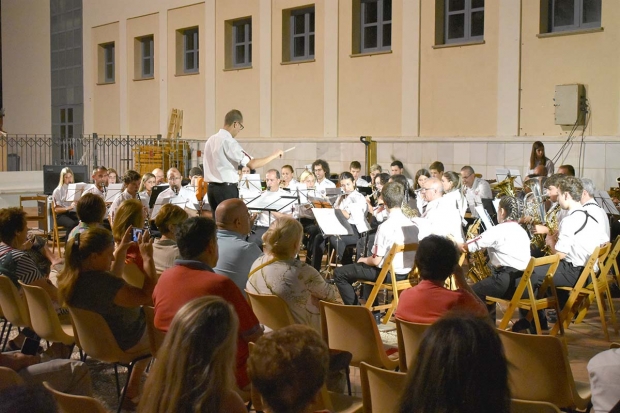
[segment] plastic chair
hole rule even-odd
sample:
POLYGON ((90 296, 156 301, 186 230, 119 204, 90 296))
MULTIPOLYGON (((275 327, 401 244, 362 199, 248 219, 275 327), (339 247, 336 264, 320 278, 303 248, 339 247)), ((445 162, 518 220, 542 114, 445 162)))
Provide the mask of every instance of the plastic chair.
POLYGON ((396 318, 397 337, 399 353, 399 370, 402 372, 407 372, 409 366, 413 366, 423 335, 430 325, 430 324, 413 323, 396 318))
MULTIPOLYGON (((610 250, 610 243, 607 243, 601 247, 596 247, 588 260, 577 281, 573 287, 559 287, 559 289, 569 291, 569 297, 561 311, 558 314, 558 321, 552 329, 550 334, 557 333, 558 328, 567 328, 573 320, 584 304, 590 293, 585 287, 589 280, 597 280, 597 275, 595 269, 596 262, 603 263, 610 250)), ((609 336, 606 325, 604 311, 601 320, 607 340, 609 340, 609 336)))
POLYGON ((398 357, 389 357, 386 353, 374 317, 368 308, 361 306, 348 306, 320 301, 322 333, 330 349, 348 350, 352 355, 351 365, 359 366, 362 361, 374 366, 394 370, 399 364, 398 357))
POLYGON ((530 401, 515 399, 511 399, 511 413, 560 413, 561 411, 558 407, 550 403, 544 402, 540 402, 530 401))
MULTIPOLYGON (((559 264, 559 256, 555 253, 554 255, 538 258, 531 258, 511 299, 506 299, 499 297, 486 296, 486 301, 491 302, 500 303, 508 306, 499 325, 499 330, 505 330, 511 320, 514 313, 515 309, 519 308, 529 310, 528 317, 534 317, 537 334, 541 335, 542 331, 538 314, 538 310, 549 308, 554 308, 557 312, 560 321, 560 314, 556 288, 553 283, 553 276, 559 264), (531 283, 531 276, 536 267, 544 266, 549 265, 545 278, 538 291, 538 296, 535 295, 533 287, 531 283), (523 294, 527 288, 528 294, 528 298, 523 298, 523 294), (549 289, 551 290, 551 297, 546 296, 549 289)), ((563 324, 558 321, 554 326, 559 326, 561 333, 564 334, 563 324)), ((550 334, 555 336, 558 330, 554 328, 550 334)))
POLYGON ((64 231, 66 236, 66 227, 57 225, 57 215, 55 210, 56 206, 55 202, 56 201, 52 200, 51 213, 53 221, 52 242, 52 254, 57 247, 59 251, 59 256, 61 257, 63 256, 60 243, 60 231, 64 231))
POLYGON ((10 331, 12 326, 16 326, 21 333, 21 328, 31 328, 31 323, 28 309, 26 301, 21 296, 12 281, 6 275, 0 275, 0 306, 3 310, 4 316, 9 323, 9 334, 8 332, 1 351, 4 351, 8 342, 10 331))
POLYGON ((563 409, 586 409, 590 403, 591 395, 590 384, 586 382, 575 382, 568 359, 566 345, 564 339, 559 337, 522 334, 499 330, 499 335, 504 347, 509 367, 509 380, 512 397, 523 400, 549 402, 563 409))
POLYGON ((375 367, 362 362, 360 366, 360 375, 364 409, 364 413, 373 413, 394 412, 398 411, 398 407, 402 393, 405 391, 407 373, 390 371, 375 367))
POLYGON ((18 373, 11 369, 6 367, 0 367, 0 391, 14 386, 18 386, 24 384, 24 381, 18 373))
POLYGON ((121 392, 118 374, 118 365, 128 368, 127 377, 128 381, 135 363, 141 360, 146 359, 151 357, 150 352, 146 351, 139 354, 131 354, 121 350, 108 325, 101 315, 92 311, 69 307, 71 315, 84 352, 93 358, 108 363, 114 364, 117 392, 120 397, 119 401, 118 412, 120 413, 121 409, 121 403, 125 395, 127 387, 126 385, 121 392))
POLYGON ((39 337, 50 342, 58 342, 67 345, 74 345, 76 341, 74 329, 72 323, 61 323, 48 294, 40 287, 27 285, 19 281, 27 301, 32 328, 39 337))
POLYGON ((150 306, 142 306, 146 319, 151 351, 151 353, 155 358, 159 349, 165 340, 166 332, 163 331, 156 328, 154 324, 154 308, 150 306))
POLYGON ((418 243, 411 243, 409 244, 394 244, 388 253, 384 258, 382 269, 375 281, 362 281, 363 284, 374 286, 364 306, 370 310, 379 310, 388 309, 382 320, 382 324, 387 324, 393 313, 397 308, 399 300, 399 292, 411 288, 416 285, 415 269, 412 269, 406 279, 401 281, 396 280, 395 272, 393 266, 393 261, 396 255, 400 253, 411 252, 417 251, 418 243), (389 290, 393 292, 393 298, 391 302, 383 305, 372 306, 380 290, 389 290), (391 281, 387 283, 384 282, 389 271, 391 275, 391 281))
POLYGON ((273 330, 276 330, 296 323, 295 322, 286 301, 275 295, 250 293, 246 288, 246 293, 253 311, 260 323, 267 326, 273 330))
POLYGON ((47 382, 43 382, 43 386, 49 391, 51 392, 62 413, 108 413, 108 412, 99 401, 92 397, 73 395, 58 391, 51 387, 47 382))

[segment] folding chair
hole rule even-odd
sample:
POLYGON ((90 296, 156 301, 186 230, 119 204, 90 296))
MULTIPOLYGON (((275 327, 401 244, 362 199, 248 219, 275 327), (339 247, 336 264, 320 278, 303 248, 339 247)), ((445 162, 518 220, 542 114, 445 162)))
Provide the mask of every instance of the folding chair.
POLYGON ((381 369, 362 362, 360 366, 360 374, 364 411, 366 413, 373 413, 394 412, 398 411, 398 406, 401 395, 405 390, 407 374, 402 372, 398 372, 381 369))
POLYGON ((51 208, 53 221, 52 244, 52 253, 54 252, 57 246, 59 253, 60 258, 63 256, 60 243, 60 231, 64 231, 66 236, 68 236, 65 226, 59 226, 57 223, 57 215, 55 210, 56 206, 55 201, 52 200, 52 204, 51 208))
POLYGON ((430 325, 410 322, 396 318, 397 337, 399 353, 399 370, 402 372, 407 372, 409 367, 413 365, 423 335, 430 325))
MULTIPOLYGON (((515 310, 518 308, 529 310, 528 319, 533 316, 538 335, 542 334, 538 310, 549 308, 556 309, 558 316, 558 322, 554 325, 559 327, 563 335, 564 330, 560 321, 560 314, 557 296, 557 292, 553 283, 553 276, 559 264, 559 256, 556 254, 539 258, 531 258, 511 299, 506 299, 498 297, 487 296, 485 301, 493 303, 499 303, 508 306, 499 326, 499 330, 506 330, 515 310), (536 297, 531 281, 531 276, 535 268, 546 265, 549 265, 545 278, 536 297), (528 292, 528 298, 522 298, 526 288, 528 292), (546 296, 549 289, 551 290, 551 297, 546 296)), ((552 330, 552 335, 557 334, 557 330, 552 330)))
MULTIPOLYGON (((575 285, 571 288, 567 287, 559 287, 560 289, 569 291, 569 295, 568 299, 560 313, 558 311, 558 321, 554 326, 550 334, 557 333, 558 328, 567 328, 573 320, 581 308, 584 298, 589 297, 590 291, 584 288, 589 279, 594 280, 598 279, 594 268, 597 262, 603 263, 610 250, 610 243, 606 243, 601 247, 596 247, 587 262, 575 285)), ((600 321, 602 321, 607 340, 609 340, 609 336, 607 331, 604 314, 600 321)))
POLYGON ((411 252, 417 251, 418 243, 402 244, 395 243, 384 258, 383 265, 376 281, 362 281, 362 284, 372 285, 373 288, 364 306, 372 311, 379 310, 388 309, 385 315, 382 319, 382 324, 387 324, 393 313, 397 308, 399 300, 399 292, 411 288, 417 284, 417 272, 413 267, 406 279, 400 281, 396 280, 396 274, 393 267, 393 261, 396 255, 400 253, 411 252), (391 302, 386 304, 374 306, 373 304, 380 290, 385 290, 392 291, 393 297, 391 302), (391 274, 391 281, 387 283, 385 282, 388 272, 391 274))

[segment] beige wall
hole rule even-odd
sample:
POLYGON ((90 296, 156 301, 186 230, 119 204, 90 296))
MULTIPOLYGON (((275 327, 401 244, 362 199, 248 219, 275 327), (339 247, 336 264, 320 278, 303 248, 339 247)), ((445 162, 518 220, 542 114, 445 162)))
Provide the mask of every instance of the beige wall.
POLYGON ((89 76, 84 77, 84 82, 90 82, 96 85, 93 95, 93 106, 94 112, 98 115, 94 117, 93 131, 101 135, 109 135, 121 133, 120 128, 120 91, 122 80, 119 64, 122 55, 120 49, 119 23, 112 23, 101 26, 92 29, 91 48, 91 52, 90 56, 91 64, 94 69, 89 76), (99 83, 99 75, 101 54, 99 50, 99 45, 112 42, 115 42, 115 82, 111 83, 99 83))
POLYGON ((4 120, 4 130, 10 133, 51 134, 51 80, 50 57, 50 9, 48 3, 37 0, 4 0, 2 4, 2 52, 3 100, 6 113, 4 120))
POLYGON ((160 92, 158 79, 160 76, 158 64, 154 63, 154 77, 150 79, 140 79, 140 72, 136 72, 134 65, 135 56, 141 54, 140 43, 136 44, 136 38, 150 35, 154 35, 154 62, 161 58, 157 50, 157 46, 162 40, 159 31, 159 13, 143 16, 127 20, 126 40, 127 102, 128 133, 132 135, 154 135, 160 133, 159 126, 159 108, 160 92))

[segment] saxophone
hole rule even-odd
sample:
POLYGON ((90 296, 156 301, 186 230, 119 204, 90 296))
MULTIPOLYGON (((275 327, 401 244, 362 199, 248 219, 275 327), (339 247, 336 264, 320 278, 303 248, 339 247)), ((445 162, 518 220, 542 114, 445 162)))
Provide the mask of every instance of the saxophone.
MULTIPOLYGON (((492 275, 490 269, 487 265, 486 255, 484 250, 479 250, 474 252, 469 253, 469 259, 470 267, 467 276, 475 283, 492 275)), ((481 220, 478 218, 468 229, 466 236, 467 241, 475 238, 479 235, 481 220)))
POLYGON ((407 202, 403 201, 402 205, 401 206, 401 210, 404 216, 410 219, 417 217, 419 217, 419 213, 415 210, 410 207, 407 202))

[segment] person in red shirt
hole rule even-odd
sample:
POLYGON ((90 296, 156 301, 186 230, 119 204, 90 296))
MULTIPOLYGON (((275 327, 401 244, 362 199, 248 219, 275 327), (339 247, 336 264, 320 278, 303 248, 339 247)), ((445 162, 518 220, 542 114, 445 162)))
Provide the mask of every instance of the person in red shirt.
POLYGON ((436 235, 431 235, 420 241, 415 258, 415 265, 418 269, 422 280, 417 286, 406 290, 401 294, 396 312, 396 317, 402 320, 416 323, 431 324, 447 312, 462 312, 471 314, 478 317, 488 317, 486 306, 470 288, 465 279, 462 268, 458 264, 458 252, 455 244, 448 238, 436 235), (458 289, 454 291, 444 288, 445 280, 453 273, 458 289))
POLYGON ((249 355, 248 342, 254 342, 263 334, 262 328, 252 310, 237 286, 229 278, 215 273, 212 269, 218 261, 218 251, 216 233, 216 225, 213 220, 202 217, 192 217, 184 222, 177 230, 176 234, 179 251, 182 258, 175 261, 175 265, 162 273, 153 293, 153 299, 155 311, 155 327, 163 331, 167 331, 175 315, 184 304, 196 298, 208 295, 220 296, 231 304, 235 310, 239 319, 239 331, 237 341, 236 364, 236 371, 235 376, 238 387, 243 390, 249 389, 250 380, 247 375, 246 366, 249 355))

